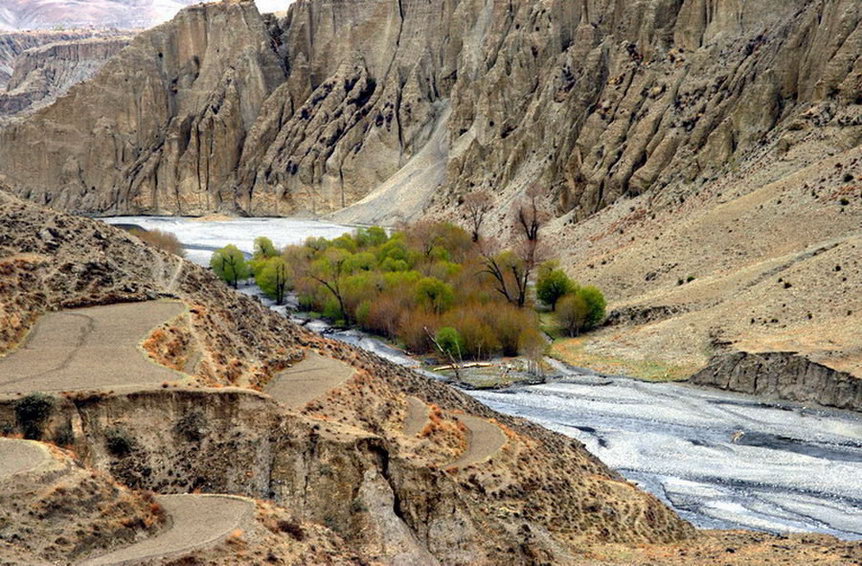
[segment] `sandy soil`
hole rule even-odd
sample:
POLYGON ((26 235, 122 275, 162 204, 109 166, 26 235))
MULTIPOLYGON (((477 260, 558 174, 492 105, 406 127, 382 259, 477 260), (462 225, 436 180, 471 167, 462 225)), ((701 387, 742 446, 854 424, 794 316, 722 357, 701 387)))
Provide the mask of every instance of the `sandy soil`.
POLYGON ((467 448, 459 458, 449 465, 460 468, 480 463, 494 456, 506 443, 506 437, 498 426, 482 418, 464 415, 458 418, 468 428, 468 441, 467 448))
POLYGON ((39 443, 30 441, 9 439, 0 438, 0 480, 18 473, 29 471, 37 467, 43 462, 49 459, 50 456, 45 446, 39 443))
POLYGON ((404 435, 408 437, 413 437, 419 434, 424 427, 428 419, 428 406, 416 397, 410 397, 406 400, 408 404, 404 427, 404 435))
POLYGON ((41 318, 21 348, 0 360, 0 393, 27 393, 35 391, 62 391, 111 388, 124 386, 156 384, 179 379, 183 375, 150 362, 138 348, 139 343, 154 327, 184 312, 182 303, 159 301, 155 302, 120 304, 49 313, 41 318))
POLYGON ((345 363, 313 352, 308 352, 304 359, 290 368, 279 373, 266 388, 265 392, 284 405, 296 409, 301 408, 347 381, 354 374, 354 369, 345 363))
POLYGON ((87 566, 94 566, 128 564, 151 559, 186 553, 201 547, 213 545, 244 525, 252 516, 255 507, 250 500, 234 497, 203 495, 175 495, 157 497, 157 501, 163 506, 171 519, 171 526, 159 535, 83 563, 87 566))

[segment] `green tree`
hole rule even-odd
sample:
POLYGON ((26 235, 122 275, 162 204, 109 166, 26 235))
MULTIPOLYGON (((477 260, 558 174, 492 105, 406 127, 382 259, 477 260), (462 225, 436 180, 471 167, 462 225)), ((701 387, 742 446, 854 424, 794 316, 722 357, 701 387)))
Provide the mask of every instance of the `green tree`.
POLYGON ((455 296, 453 288, 448 284, 438 279, 431 277, 424 277, 416 284, 416 302, 439 314, 451 308, 454 301, 455 296))
POLYGON ((236 288, 238 287, 238 281, 250 277, 249 268, 246 262, 244 254, 235 246, 231 244, 224 247, 214 252, 211 258, 210 265, 213 270, 219 278, 236 288))
POLYGON ((278 251, 271 240, 266 237, 257 237, 254 242, 254 259, 265 258, 271 258, 279 255, 278 251))
POLYGON ((536 294, 539 300, 551 307, 551 311, 555 311, 557 303, 563 296, 577 291, 577 286, 559 266, 557 262, 545 262, 539 270, 536 286, 536 294))
POLYGON ((559 300, 556 313, 561 330, 568 335, 573 337, 579 335, 581 331, 585 328, 588 317, 588 306, 585 300, 580 293, 566 295, 559 300))
POLYGON ((377 226, 373 226, 371 227, 357 230, 355 239, 361 248, 377 247, 387 242, 389 238, 385 229, 377 226))
POLYGON ((286 262, 281 256, 267 258, 255 274, 255 281, 265 295, 274 300, 279 305, 283 304, 286 293, 290 286, 290 280, 288 266, 286 262))
POLYGON ((331 293, 337 304, 341 314, 349 324, 349 314, 346 307, 343 286, 345 278, 348 274, 345 266, 352 254, 341 247, 332 247, 325 250, 318 259, 312 262, 306 274, 311 279, 319 283, 331 293))
POLYGON ((585 322, 585 328, 590 329, 597 327, 603 322, 606 316, 606 300, 602 293, 597 287, 592 286, 588 286, 580 289, 576 294, 582 298, 586 305, 587 309, 587 314, 585 322))

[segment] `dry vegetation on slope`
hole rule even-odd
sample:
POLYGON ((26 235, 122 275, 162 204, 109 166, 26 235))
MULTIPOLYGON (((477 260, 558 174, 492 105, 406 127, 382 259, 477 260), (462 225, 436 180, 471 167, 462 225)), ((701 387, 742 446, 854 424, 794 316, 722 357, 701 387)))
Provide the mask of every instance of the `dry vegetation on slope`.
MULTIPOLYGON (((339 343, 305 332, 250 298, 234 293, 203 269, 146 246, 124 232, 94 221, 53 212, 0 193, 0 252, 5 275, 1 292, 5 321, 17 320, 17 330, 5 336, 4 350, 21 339, 44 310, 167 297, 179 298, 188 305, 192 316, 182 315, 149 335, 150 352, 187 370, 191 379, 138 390, 69 392, 59 397, 42 427, 45 438, 69 444, 85 463, 134 488, 165 493, 229 493, 259 499, 255 521, 215 546, 193 552, 194 560, 208 564, 227 564, 238 557, 298 564, 311 553, 332 563, 393 562, 464 564, 629 563, 633 555, 659 565, 692 556, 706 564, 730 545, 751 563, 767 563, 774 558, 816 558, 826 565, 857 554, 860 548, 826 538, 781 540, 761 535, 697 534, 655 499, 638 491, 589 455, 580 444, 527 422, 498 415, 457 391, 339 343), (310 350, 348 363, 355 371, 352 378, 299 410, 291 410, 255 389, 278 377, 278 369, 294 363, 310 350), (461 415, 472 415, 503 432, 504 444, 483 463, 453 467, 454 458, 473 440, 464 436, 461 415), (418 398, 427 422, 418 433, 404 434, 418 398)), ((0 401, 0 420, 5 430, 18 431, 14 398, 0 401)))
MULTIPOLYGON (((706 184, 702 189, 674 191, 625 200, 576 225, 563 218, 550 229, 580 279, 602 286, 612 300, 611 326, 575 353, 582 361, 619 362, 619 370, 631 372, 652 365, 684 368, 677 377, 686 377, 707 365, 713 357, 736 352, 761 353, 790 352, 838 372, 862 377, 862 350, 858 330, 862 325, 862 170, 862 149, 855 146, 854 130, 836 126, 821 128, 816 125, 817 111, 793 128, 770 136, 761 152, 732 166, 727 175, 706 184)), ((774 396, 859 409, 862 405, 862 386, 832 394, 834 384, 846 378, 822 370, 815 376, 808 365, 796 370, 760 360, 760 376, 779 373, 784 385, 760 392, 751 384, 736 384, 733 388, 774 396)), ((837 113, 836 122, 853 111, 822 106, 818 112, 837 113)), ((735 368, 724 365, 725 380, 735 368)))
MULTIPOLYGON (((92 220, 71 217, 0 195, 4 320, 17 322, 17 330, 4 337, 7 347, 21 340, 44 310, 171 296, 186 302, 190 311, 150 335, 149 348, 165 361, 180 360, 193 381, 137 392, 76 392, 59 402, 46 431, 48 439, 72 426, 76 448, 87 462, 134 487, 172 493, 198 489, 272 499, 336 530, 363 553, 389 559, 399 546, 418 556, 430 552, 445 563, 513 563, 567 558, 581 540, 660 542, 688 538, 693 530, 654 498, 644 494, 602 466, 575 441, 496 414, 461 393, 349 347, 306 332, 249 298, 231 291, 203 269, 146 246, 124 232, 92 220), (277 376, 278 370, 296 362, 309 348, 352 365, 357 372, 351 380, 295 413, 252 390, 223 387, 258 388, 277 376), (507 435, 505 446, 484 465, 448 469, 464 444, 457 416, 463 412, 491 420, 507 435), (408 395, 440 407, 430 415, 441 432, 428 431, 440 444, 403 436, 408 395), (110 452, 108 438, 119 429, 131 448, 119 455, 110 452), (165 429, 174 431, 171 442, 165 443, 165 429)), ((15 423, 8 403, 3 422, 15 423)))

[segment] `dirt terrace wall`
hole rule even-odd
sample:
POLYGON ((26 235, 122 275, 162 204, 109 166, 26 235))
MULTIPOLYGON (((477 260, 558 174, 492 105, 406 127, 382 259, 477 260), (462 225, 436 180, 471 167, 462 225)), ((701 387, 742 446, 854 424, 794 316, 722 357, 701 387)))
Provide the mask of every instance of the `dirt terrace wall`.
POLYGON ((691 382, 695 384, 716 387, 726 390, 799 402, 814 402, 825 406, 862 411, 862 380, 844 372, 837 371, 791 352, 759 353, 738 352, 716 357, 708 367, 692 377, 691 382))

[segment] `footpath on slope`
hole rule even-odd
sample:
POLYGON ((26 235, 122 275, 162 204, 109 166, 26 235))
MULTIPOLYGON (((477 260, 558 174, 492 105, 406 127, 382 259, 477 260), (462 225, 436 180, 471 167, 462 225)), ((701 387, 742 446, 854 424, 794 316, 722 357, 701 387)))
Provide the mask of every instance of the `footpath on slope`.
POLYGON ((46 447, 38 442, 14 439, 0 438, 0 481, 15 474, 32 470, 36 468, 42 463, 50 459, 50 455, 46 447))
POLYGON ((185 306, 179 302, 152 301, 141 303, 127 303, 70 310, 49 313, 41 317, 22 346, 0 360, 0 393, 12 393, 51 392, 152 385, 181 378, 181 374, 150 361, 139 348, 139 344, 152 329, 184 312, 185 306))
POLYGON ((463 468, 475 464, 482 463, 497 453, 506 444, 506 437, 498 426, 483 418, 467 415, 461 415, 457 418, 468 428, 467 447, 460 457, 451 463, 449 467, 463 468))
POLYGON ((292 409, 301 409, 310 402, 325 395, 329 391, 338 387, 350 379, 353 375, 355 370, 344 362, 324 356, 312 351, 307 351, 304 359, 293 366, 277 374, 270 384, 265 388, 265 392, 282 404, 292 409))
MULTIPOLYGON (((506 438, 499 426, 485 419, 469 415, 459 415, 457 419, 467 427, 467 447, 459 457, 449 464, 449 467, 461 468, 484 462, 495 455, 506 443, 506 438)), ((406 437, 414 437, 422 431, 428 421, 429 413, 428 405, 416 397, 409 397, 403 432, 406 437)))
POLYGON ((99 557, 84 561, 81 566, 98 566, 131 564, 158 558, 164 558, 186 553, 218 542, 226 537, 233 531, 240 528, 253 516, 254 506, 250 500, 231 496, 209 495, 168 495, 156 497, 157 502, 162 505, 171 521, 169 528, 155 536, 99 557))
MULTIPOLYGON (((48 313, 39 320, 23 345, 0 361, 0 393, 24 393, 148 386, 180 378, 181 374, 150 361, 139 347, 140 342, 157 326, 183 313, 186 309, 181 302, 151 301, 101 306, 48 313)), ((183 554, 219 542, 253 516, 254 504, 249 500, 231 496, 211 495, 171 495, 156 497, 170 518, 169 528, 155 536, 82 563, 89 565, 128 564, 183 554)), ((22 440, 0 439, 0 480, 35 468, 51 457, 47 448, 40 443, 22 440)))

